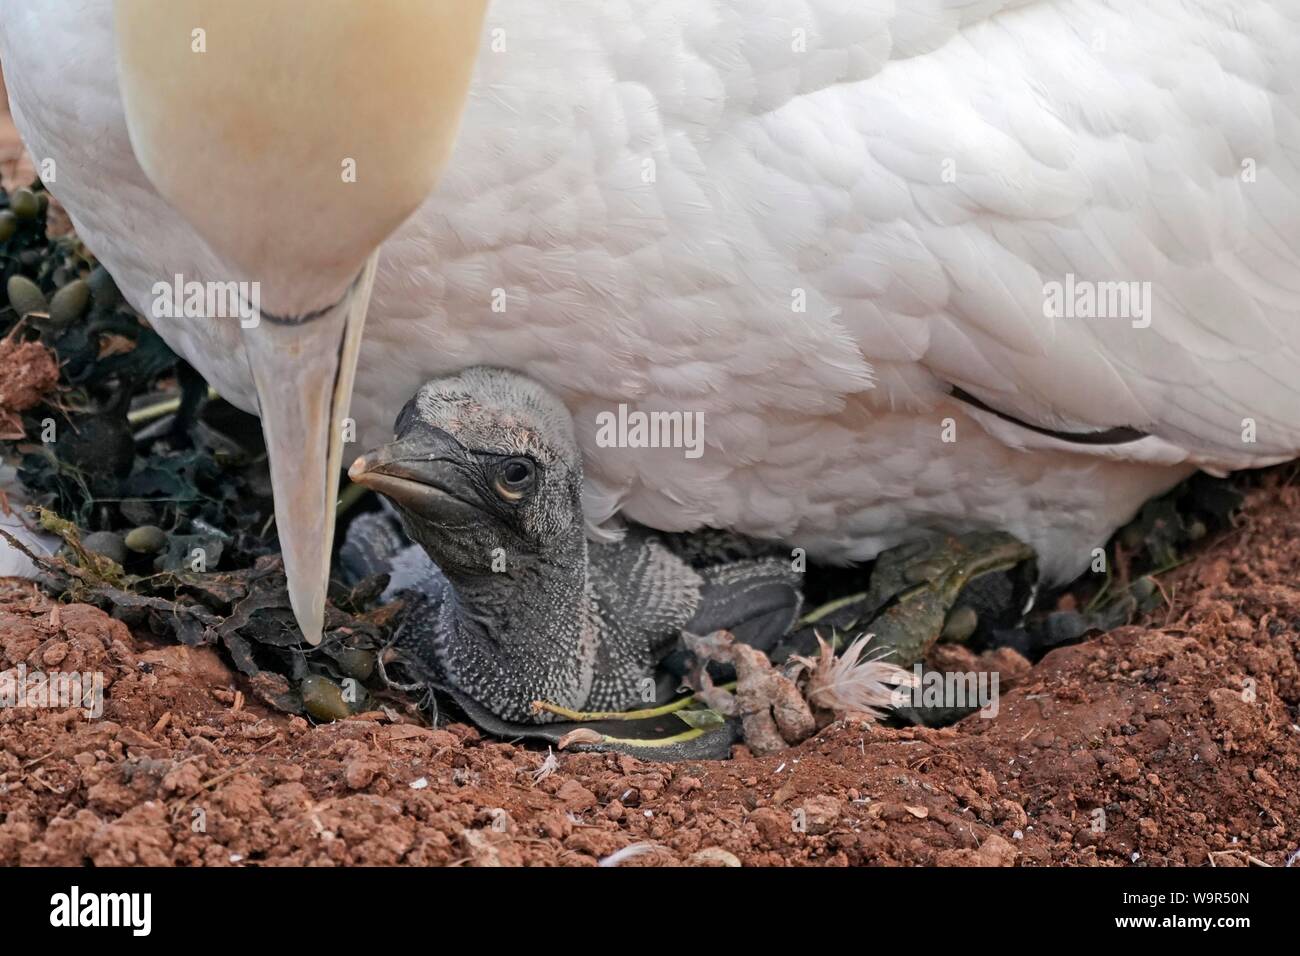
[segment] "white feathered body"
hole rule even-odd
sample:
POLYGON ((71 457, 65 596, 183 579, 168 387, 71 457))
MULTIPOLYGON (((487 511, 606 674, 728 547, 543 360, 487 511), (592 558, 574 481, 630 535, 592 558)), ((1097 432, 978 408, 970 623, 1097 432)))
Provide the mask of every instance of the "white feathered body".
MULTIPOLYGON (((1049 576, 1068 575, 1145 500, 1200 466, 1223 471, 1287 459, 1300 448, 1300 4, 1297 0, 878 2, 853 0, 493 0, 459 145, 439 190, 384 248, 353 400, 359 451, 388 438, 393 416, 426 378, 478 363, 514 367, 554 388, 574 412, 586 456, 588 516, 597 524, 619 512, 657 528, 723 527, 785 541, 831 559, 863 558, 918 533, 981 527, 1005 528, 1037 546, 1049 576), (597 418, 623 404, 633 411, 702 411, 704 451, 602 447, 597 418), (1146 316, 1073 317, 1045 311, 1046 288, 1067 283, 1149 282, 1146 316), (1104 446, 1068 443, 950 397, 954 386, 1009 417, 1057 432, 1134 428, 1148 437, 1104 446)), ((133 304, 148 316, 155 282, 230 278, 231 273, 152 189, 132 156, 116 86, 109 5, 101 0, 0 0, 3 58, 14 114, 37 160, 54 159, 52 189, 133 304)), ((255 397, 235 320, 159 320, 157 330, 234 403, 253 410, 255 397)))

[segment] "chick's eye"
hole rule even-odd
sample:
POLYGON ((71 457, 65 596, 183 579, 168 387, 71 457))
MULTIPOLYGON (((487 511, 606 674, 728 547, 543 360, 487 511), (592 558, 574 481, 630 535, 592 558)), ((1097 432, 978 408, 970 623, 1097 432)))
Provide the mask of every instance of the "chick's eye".
POLYGON ((532 472, 531 465, 527 462, 520 460, 515 460, 506 463, 502 473, 505 482, 512 485, 523 484, 531 477, 532 472))
POLYGON ((501 465, 495 483, 498 494, 507 501, 518 501, 530 488, 534 480, 535 470, 532 461, 517 458, 507 460, 501 465))

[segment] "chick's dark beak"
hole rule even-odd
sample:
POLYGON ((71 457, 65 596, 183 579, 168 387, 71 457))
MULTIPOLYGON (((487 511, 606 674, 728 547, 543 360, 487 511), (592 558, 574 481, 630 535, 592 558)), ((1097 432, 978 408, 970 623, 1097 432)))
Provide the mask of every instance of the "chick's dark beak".
POLYGON ((442 521, 475 508, 476 492, 457 463, 463 457, 463 449, 450 435, 435 429, 423 429, 417 438, 399 439, 357 458, 349 468, 348 475, 351 480, 386 496, 395 504, 412 515, 435 521, 442 521))

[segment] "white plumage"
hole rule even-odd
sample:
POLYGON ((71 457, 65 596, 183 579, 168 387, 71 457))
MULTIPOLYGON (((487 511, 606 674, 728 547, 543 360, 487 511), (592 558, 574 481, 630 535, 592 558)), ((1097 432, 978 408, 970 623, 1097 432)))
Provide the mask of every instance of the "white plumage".
MULTIPOLYGON (((393 415, 425 379, 476 364, 511 366, 556 389, 574 412, 587 463, 589 516, 598 523, 618 512, 665 530, 714 525, 787 541, 829 558, 862 558, 927 529, 1005 528, 1036 546, 1049 576, 1069 575, 1143 501, 1199 466, 1223 471, 1291 458, 1300 448, 1300 3, 1290 0, 1104 2, 1097 0, 863 2, 859 0, 492 0, 462 134, 440 189, 384 247, 353 398, 360 451, 389 437, 393 415), (706 453, 597 447, 595 416, 619 405, 704 411, 706 453), (1119 318, 1046 317, 1044 287, 1070 275, 1083 282, 1150 282, 1150 327, 1119 318), (1059 431, 1137 428, 1151 437, 1118 445, 1078 447, 951 399, 954 385, 1008 416, 1059 431)), ((52 189, 133 304, 148 315, 153 284, 174 277, 226 280, 232 273, 154 191, 132 156, 116 82, 109 4, 97 0, 0 0, 3 57, 14 115, 35 158, 56 161, 52 189)), ((157 330, 231 401, 254 410, 255 394, 235 322, 161 322, 157 330)))

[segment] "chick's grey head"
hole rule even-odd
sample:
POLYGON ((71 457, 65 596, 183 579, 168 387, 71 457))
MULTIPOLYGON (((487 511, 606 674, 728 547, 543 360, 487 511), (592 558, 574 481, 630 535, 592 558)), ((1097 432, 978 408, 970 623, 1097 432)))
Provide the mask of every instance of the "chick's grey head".
POLYGON ((396 420, 394 441, 355 460, 348 473, 353 480, 386 495, 400 510, 410 533, 449 575, 500 571, 499 561, 524 562, 566 550, 558 546, 583 534, 581 460, 569 412, 555 396, 531 380, 508 370, 478 367, 427 383, 411 398, 396 420))

